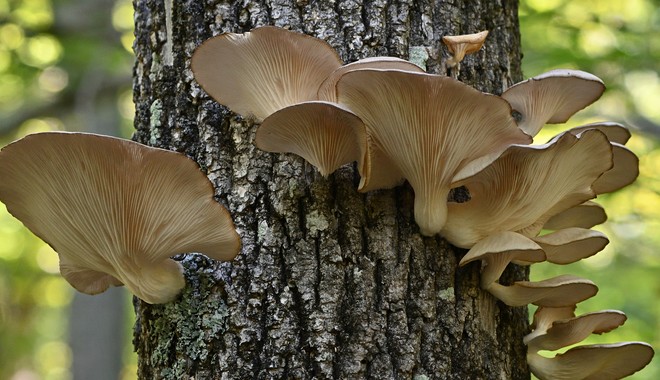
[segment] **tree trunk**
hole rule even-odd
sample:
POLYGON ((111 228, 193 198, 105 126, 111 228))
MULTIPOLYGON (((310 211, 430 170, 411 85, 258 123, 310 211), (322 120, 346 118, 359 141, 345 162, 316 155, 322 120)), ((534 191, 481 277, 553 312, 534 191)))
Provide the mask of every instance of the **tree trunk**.
MULTIPOLYGON (((296 155, 260 152, 252 143, 256 127, 210 99, 195 82, 189 68, 191 52, 205 39, 224 32, 244 32, 263 24, 285 27, 324 39, 337 49, 347 63, 364 57, 388 55, 413 60, 437 74, 448 55, 441 43, 441 36, 491 30, 485 49, 462 62, 459 79, 481 90, 496 93, 521 78, 517 1, 309 0, 204 1, 136 0, 135 89, 137 141, 185 153, 197 161, 215 186, 218 200, 230 210, 244 247, 235 261, 222 264, 196 254, 180 255, 188 285, 176 301, 163 305, 149 305, 136 299, 137 320, 134 341, 139 357, 138 374, 141 379, 371 378, 382 379, 529 379, 522 337, 528 332, 527 309, 506 307, 478 287, 479 266, 456 267, 463 252, 452 247, 441 238, 422 238, 413 217, 413 192, 407 184, 393 190, 357 193, 358 174, 354 167, 343 167, 326 179, 296 155)), ((524 270, 510 270, 504 277, 506 282, 526 278, 524 270)))

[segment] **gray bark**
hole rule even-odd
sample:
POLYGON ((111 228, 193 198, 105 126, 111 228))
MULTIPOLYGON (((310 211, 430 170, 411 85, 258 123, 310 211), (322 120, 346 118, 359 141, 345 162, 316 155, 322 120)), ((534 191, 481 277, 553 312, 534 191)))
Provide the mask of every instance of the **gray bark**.
MULTIPOLYGON (((441 238, 422 238, 412 216, 413 193, 409 186, 363 194, 356 192, 358 177, 353 167, 344 167, 325 180, 298 156, 260 152, 252 143, 256 127, 210 99, 194 81, 189 66, 191 53, 205 39, 223 32, 243 32, 262 24, 286 27, 328 40, 346 62, 370 56, 387 55, 423 61, 429 71, 438 73, 447 55, 440 42, 442 35, 491 30, 485 50, 466 59, 461 66, 460 79, 484 91, 499 93, 505 86, 521 79, 516 0, 484 1, 343 0, 339 1, 173 1, 172 45, 166 44, 166 7, 161 0, 136 0, 135 89, 137 141, 186 153, 198 162, 216 187, 217 199, 230 210, 244 245, 236 261, 221 264, 196 254, 180 255, 188 283, 178 300, 164 305, 151 305, 135 300, 137 318, 134 341, 139 357, 139 377, 145 379, 360 378, 529 379, 522 336, 528 331, 527 309, 505 306, 478 288, 478 264, 459 269, 456 264, 464 252, 453 248, 441 238)), ((509 271, 504 281, 526 278, 525 271, 509 271)))

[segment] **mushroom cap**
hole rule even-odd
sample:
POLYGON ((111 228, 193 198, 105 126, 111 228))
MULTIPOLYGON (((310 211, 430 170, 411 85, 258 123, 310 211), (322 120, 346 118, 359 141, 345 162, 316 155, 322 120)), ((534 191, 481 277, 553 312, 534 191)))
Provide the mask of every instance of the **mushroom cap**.
POLYGON ((486 30, 477 33, 453 36, 443 36, 442 41, 453 55, 451 62, 452 64, 456 64, 462 61, 465 55, 474 53, 481 49, 489 32, 486 30))
POLYGON ((622 188, 634 182, 639 174, 639 159, 631 150, 620 144, 612 142, 612 147, 613 167, 605 173, 593 183, 592 187, 596 194, 601 194, 613 192, 622 188))
POLYGON ((340 67, 330 74, 320 86, 318 92, 318 99, 337 103, 336 85, 340 78, 347 72, 362 69, 391 69, 414 72, 422 73, 426 72, 414 63, 399 58, 391 57, 370 57, 347 64, 340 67))
POLYGON ((650 362, 654 353, 652 347, 646 343, 640 342, 621 342, 623 343, 588 345, 575 347, 562 354, 558 354, 553 358, 547 358, 532 352, 527 353, 528 363, 533 374, 541 380, 610 380, 619 379, 630 375, 640 370, 650 362))
POLYGON ((162 303, 173 299, 184 285, 181 265, 168 258, 180 253, 199 252, 217 260, 231 260, 239 253, 240 241, 227 210, 214 200, 213 186, 194 161, 179 153, 145 146, 128 140, 83 133, 51 132, 30 135, 3 148, 0 154, 0 199, 6 204, 8 211, 59 254, 62 274, 77 290, 92 294, 102 292, 109 286, 124 284, 137 296, 150 303, 162 303))
POLYGON ((524 342, 528 345, 530 351, 549 350, 554 351, 580 342, 587 338, 590 334, 600 334, 609 332, 624 324, 627 318, 623 312, 616 310, 604 310, 597 312, 589 313, 567 319, 554 321, 550 327, 543 333, 535 336, 530 339, 524 338, 524 342))
POLYGON ((552 325, 556 321, 574 318, 577 305, 572 305, 561 307, 538 307, 534 314, 531 326, 533 330, 529 336, 537 332, 544 334, 552 325))
POLYGON ((493 162, 483 170, 470 177, 453 184, 452 187, 465 185, 471 196, 471 200, 463 203, 448 203, 448 219, 441 233, 449 242, 459 247, 468 248, 480 240, 499 231, 515 231, 529 237, 536 236, 547 220, 554 215, 594 197, 595 193, 591 186, 601 174, 612 167, 612 147, 603 133, 596 130, 589 130, 577 137, 567 133, 550 143, 539 146, 529 145, 512 145, 493 162))
POLYGON ((337 104, 317 101, 315 102, 305 102, 284 108, 267 117, 257 130, 255 141, 258 148, 271 152, 294 153, 302 157, 313 165, 318 168, 322 175, 326 176, 345 164, 356 161, 361 172, 366 155, 367 143, 366 131, 363 122, 355 115, 337 104))
POLYGON ((599 224, 603 223, 607 220, 607 216, 603 207, 596 203, 591 201, 587 201, 583 203, 567 209, 554 215, 544 224, 543 228, 550 230, 559 230, 574 227, 584 228, 587 229, 599 224))
POLYGON ((495 96, 482 93, 471 87, 449 77, 392 70, 363 69, 344 73, 337 85, 338 100, 362 119, 366 126, 370 143, 371 167, 369 176, 363 177, 360 186, 361 191, 390 187, 391 183, 373 183, 374 178, 392 178, 376 172, 388 172, 393 169, 380 164, 372 158, 376 155, 386 156, 410 183, 415 192, 415 218, 422 234, 433 235, 439 232, 446 220, 446 203, 452 179, 465 163, 496 151, 503 151, 509 144, 530 142, 530 138, 516 127, 507 103, 495 96))
POLYGON ((492 294, 501 301, 510 306, 523 306, 531 303, 539 306, 556 307, 560 307, 571 306, 594 296, 598 290, 597 286, 591 281, 576 276, 568 275, 563 275, 537 282, 523 281, 519 281, 510 286, 505 286, 495 282, 491 283, 487 289, 492 294))
POLYGON ((266 26, 253 29, 243 34, 225 33, 207 40, 197 47, 192 57, 191 66, 195 78, 208 94, 220 103, 245 117, 252 117, 259 121, 278 110, 303 101, 317 100, 317 93, 320 83, 343 63, 335 50, 323 40, 277 27, 266 26))
POLYGON ((496 282, 499 278, 508 264, 514 260, 522 260, 529 263, 536 262, 540 262, 545 260, 545 254, 540 246, 530 239, 514 232, 504 231, 487 237, 481 240, 474 245, 460 261, 459 265, 463 266, 475 260, 482 260, 486 265, 481 274, 481 283, 483 288, 487 288, 492 282, 496 282))
POLYGON ((632 135, 626 127, 619 123, 613 122, 596 122, 572 128, 567 131, 573 134, 578 135, 587 130, 595 129, 599 130, 605 134, 610 142, 612 142, 625 145, 632 135))
POLYGON ((601 79, 589 73, 577 70, 569 70, 561 69, 550 71, 521 82, 515 84, 507 89, 501 96, 510 103, 513 110, 519 113, 522 119, 518 122, 518 126, 529 135, 535 136, 545 124, 565 123, 572 115, 599 99, 606 88, 601 79))
POLYGON ((580 228, 568 228, 548 234, 542 236, 534 237, 533 240, 542 247, 546 255, 546 260, 549 262, 562 265, 572 263, 594 255, 602 250, 609 242, 608 238, 601 232, 580 228))

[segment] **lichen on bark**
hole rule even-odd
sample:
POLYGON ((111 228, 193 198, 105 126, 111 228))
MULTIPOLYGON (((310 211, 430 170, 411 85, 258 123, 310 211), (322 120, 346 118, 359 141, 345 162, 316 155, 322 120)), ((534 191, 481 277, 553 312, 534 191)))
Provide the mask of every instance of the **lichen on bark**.
MULTIPOLYGON (((325 179, 298 156, 262 152, 252 144, 256 127, 210 99, 194 80, 189 68, 191 53, 205 39, 223 32, 243 32, 260 25, 277 25, 328 40, 346 62, 377 55, 424 59, 428 71, 438 73, 448 55, 440 43, 442 35, 491 30, 485 50, 464 59, 458 78, 482 90, 496 93, 521 78, 516 1, 432 1, 374 0, 176 1, 172 2, 171 64, 164 58, 169 51, 165 3, 155 0, 136 0, 135 140, 184 153, 196 160, 215 186, 217 199, 230 210, 244 245, 236 261, 220 264, 197 254, 180 255, 188 284, 177 301, 163 305, 148 305, 136 299, 137 322, 134 337, 141 379, 344 378, 529 379, 522 337, 528 330, 526 308, 508 308, 478 288, 478 266, 456 267, 463 252, 453 248, 441 238, 421 237, 412 215, 413 193, 409 186, 363 194, 357 192, 358 175, 354 167, 344 167, 325 179)), ((504 281, 525 278, 525 271, 510 271, 504 281)))

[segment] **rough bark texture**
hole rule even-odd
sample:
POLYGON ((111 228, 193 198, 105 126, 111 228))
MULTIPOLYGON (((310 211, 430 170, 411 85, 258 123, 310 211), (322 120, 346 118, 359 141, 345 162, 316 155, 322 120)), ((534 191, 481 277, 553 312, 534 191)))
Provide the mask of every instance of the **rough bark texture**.
MULTIPOLYGON (((409 186, 363 194, 356 192, 358 177, 353 167, 344 167, 325 180, 299 157, 261 152, 252 143, 256 126, 244 121, 208 97, 194 81, 189 66, 191 53, 205 39, 223 32, 243 32, 262 24, 286 27, 327 40, 347 62, 370 56, 385 55, 409 58, 438 73, 448 55, 440 42, 442 35, 491 30, 485 49, 463 61, 459 78, 481 90, 496 93, 521 77, 516 0, 485 1, 339 0, 335 1, 287 0, 257 1, 136 0, 136 57, 134 93, 136 108, 136 141, 179 151, 197 160, 216 187, 217 199, 231 211, 244 245, 236 261, 222 264, 194 254, 181 255, 188 284, 176 302, 152 306, 136 300, 135 346, 139 355, 139 376, 143 379, 364 378, 387 379, 529 379, 522 337, 528 331, 527 308, 509 308, 478 288, 478 265, 456 268, 462 254, 440 238, 421 237, 412 215, 413 194, 409 186), (172 23, 166 20, 170 3, 172 7, 172 23), (169 45, 167 25, 173 25, 169 45)), ((525 278, 526 272, 509 272, 506 280, 525 278)))

